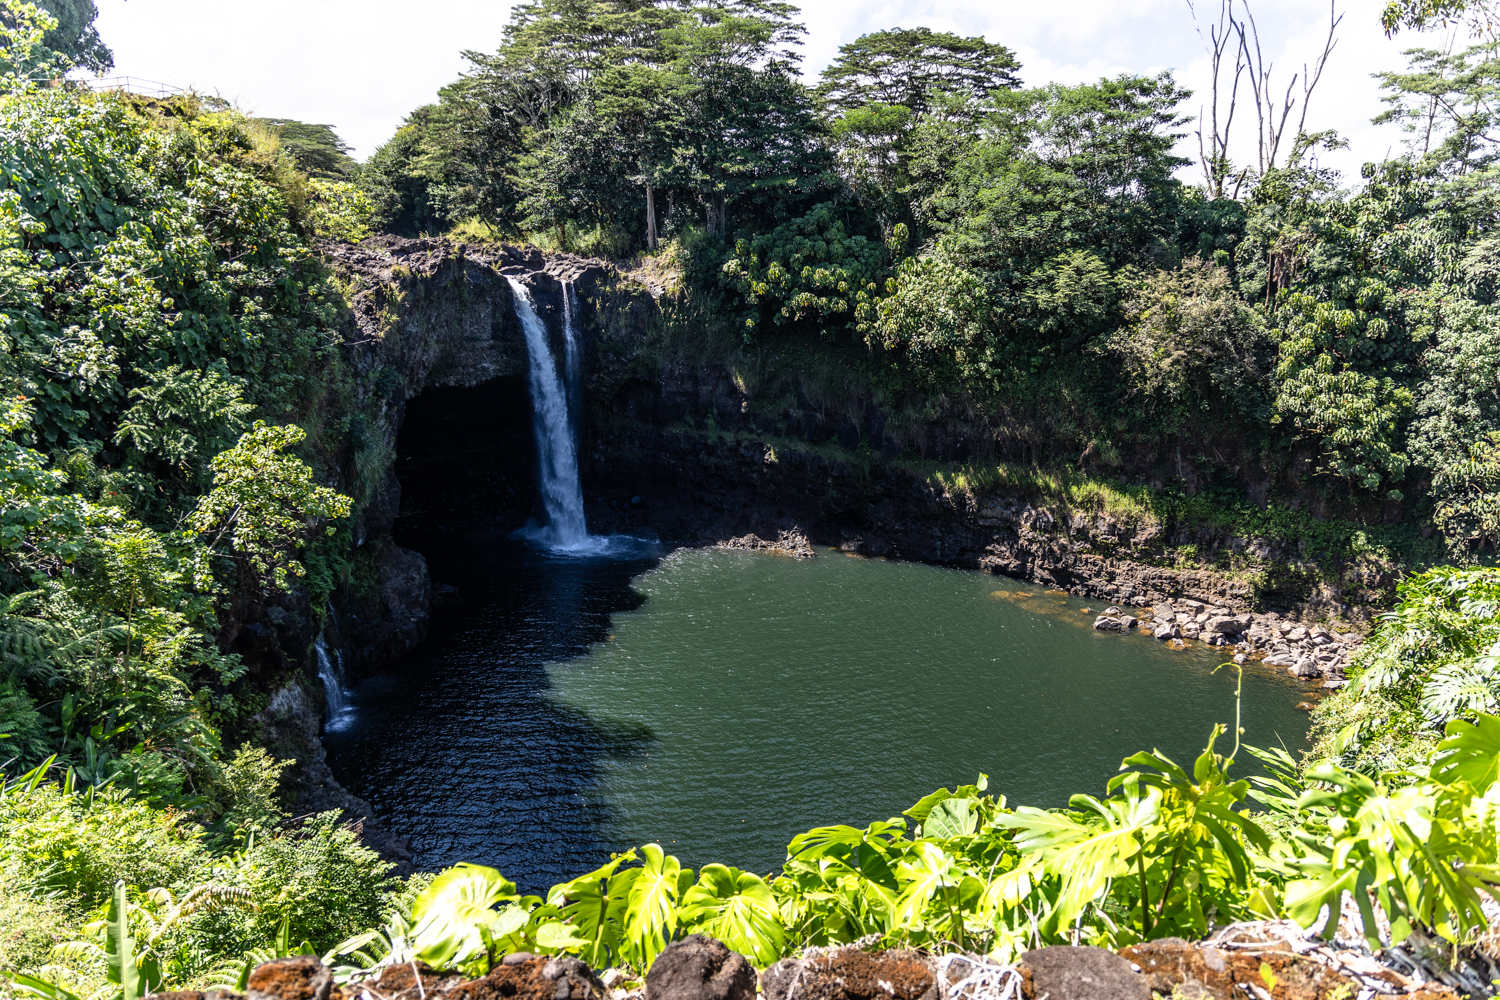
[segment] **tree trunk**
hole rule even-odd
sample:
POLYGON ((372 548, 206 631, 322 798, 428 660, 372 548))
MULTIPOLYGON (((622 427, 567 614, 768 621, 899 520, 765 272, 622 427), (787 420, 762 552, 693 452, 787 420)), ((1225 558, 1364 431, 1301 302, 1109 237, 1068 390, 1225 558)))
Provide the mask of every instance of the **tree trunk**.
POLYGON ((654 202, 654 188, 649 182, 646 186, 646 242, 649 249, 653 250, 657 249, 657 232, 654 202))

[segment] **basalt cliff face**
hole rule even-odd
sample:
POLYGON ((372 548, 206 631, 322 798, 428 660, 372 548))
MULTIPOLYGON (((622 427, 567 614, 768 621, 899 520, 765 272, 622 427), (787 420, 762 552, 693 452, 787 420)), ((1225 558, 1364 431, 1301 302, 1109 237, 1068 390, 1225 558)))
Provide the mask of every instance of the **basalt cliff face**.
MULTIPOLYGON (((1122 519, 1107 512, 1079 513, 1028 495, 961 490, 913 468, 915 459, 886 434, 887 414, 872 404, 856 415, 824 413, 807 400, 769 410, 724 366, 690 365, 666 355, 659 333, 671 301, 659 284, 623 273, 604 262, 522 248, 378 237, 357 246, 328 246, 324 253, 347 289, 352 308, 347 350, 362 413, 374 414, 360 432, 376 441, 366 452, 379 468, 377 484, 362 499, 354 543, 376 554, 375 585, 340 606, 341 641, 352 670, 368 670, 407 651, 421 638, 428 585, 418 556, 397 547, 390 534, 402 501, 394 463, 422 459, 396 452, 407 403, 426 389, 494 384, 510 395, 525 394, 526 352, 507 275, 525 283, 560 355, 566 282, 574 289, 575 324, 584 338, 586 378, 579 450, 591 531, 650 532, 671 545, 747 544, 805 552, 808 542, 866 554, 986 570, 1136 607, 1178 597, 1242 611, 1277 611, 1284 617, 1361 621, 1388 599, 1395 579, 1391 567, 1369 558, 1315 565, 1300 544, 1287 538, 1242 536, 1224 527, 1122 519)), ((931 426, 929 457, 965 448, 963 431, 944 419, 931 426)), ((431 474, 464 475, 452 467, 431 474)))

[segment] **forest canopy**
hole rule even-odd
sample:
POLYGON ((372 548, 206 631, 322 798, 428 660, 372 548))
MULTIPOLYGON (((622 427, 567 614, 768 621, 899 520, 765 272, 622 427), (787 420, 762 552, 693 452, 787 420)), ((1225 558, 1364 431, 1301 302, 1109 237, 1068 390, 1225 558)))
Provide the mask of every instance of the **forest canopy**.
MULTIPOLYGON (((1326 509, 1367 518, 1388 502, 1438 521, 1456 554, 1487 547, 1488 528, 1474 534, 1475 481, 1459 469, 1486 468, 1500 410, 1492 369, 1471 362, 1494 349, 1494 145, 1490 85, 1500 59, 1493 39, 1445 53, 1419 47, 1378 79, 1388 109, 1377 121, 1405 131, 1407 152, 1345 179, 1318 165, 1318 150, 1341 145, 1335 133, 1289 135, 1317 97, 1315 79, 1291 115, 1261 126, 1259 157, 1229 163, 1227 121, 1195 122, 1185 88, 1170 75, 1116 77, 1079 85, 1027 84, 1013 52, 998 42, 909 26, 873 31, 844 46, 813 87, 801 82, 797 47, 804 30, 789 5, 757 2, 710 5, 539 0, 518 9, 496 53, 467 53, 471 70, 412 115, 361 174, 378 223, 403 233, 456 231, 622 257, 670 248, 703 308, 737 323, 747 343, 778 337, 865 346, 872 379, 910 393, 957 392, 1008 424, 980 447, 1014 458, 1091 457, 1096 471, 1152 479, 1165 451, 1190 455, 1199 479, 1295 481, 1326 509), (1189 185, 1183 139, 1209 125, 1224 132, 1203 146, 1208 187, 1189 185)), ((1465 15, 1458 6, 1412 6, 1396 14, 1390 30, 1465 15)), ((1328 51, 1341 21, 1330 18, 1328 51)))

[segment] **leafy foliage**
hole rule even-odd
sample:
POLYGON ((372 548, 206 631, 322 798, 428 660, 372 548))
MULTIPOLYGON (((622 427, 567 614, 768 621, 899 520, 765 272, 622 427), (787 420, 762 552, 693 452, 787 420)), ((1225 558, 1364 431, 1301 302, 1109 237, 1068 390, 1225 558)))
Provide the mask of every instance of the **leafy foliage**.
POLYGON ((1500 709, 1500 678, 1496 669, 1496 644, 1500 639, 1500 580, 1491 569, 1443 567, 1407 577, 1398 588, 1399 600, 1361 648, 1353 668, 1355 676, 1348 688, 1320 706, 1315 715, 1315 758, 1335 760, 1343 766, 1374 775, 1412 765, 1433 751, 1428 734, 1453 720, 1500 709), (1416 754, 1419 760, 1403 759, 1403 753, 1416 754))
POLYGON ((916 116, 926 115, 940 96, 954 95, 973 100, 984 100, 994 90, 1018 86, 1016 72, 1019 68, 1012 50, 979 37, 962 37, 925 28, 897 29, 869 33, 840 47, 839 55, 822 73, 818 93, 832 107, 844 113, 873 105, 903 107, 916 116))
POLYGON ((101 75, 114 67, 114 55, 101 37, 94 23, 99 13, 95 0, 40 0, 37 6, 52 15, 57 21, 56 27, 49 30, 42 42, 46 47, 64 57, 74 66, 101 75))
POLYGON ((250 941, 270 939, 284 919, 288 921, 293 940, 308 940, 319 953, 380 920, 395 884, 389 876, 393 866, 360 843, 357 833, 344 823, 338 810, 312 816, 300 828, 258 840, 235 859, 235 863, 222 874, 225 882, 246 889, 257 905, 245 933, 250 941))
POLYGON ((46 9, 50 6, 62 6, 71 14, 78 6, 73 0, 67 0, 39 6, 22 0, 3 0, 0 4, 0 90, 26 90, 32 82, 63 75, 74 63, 60 48, 68 48, 67 29, 46 9))
POLYGON ((510 951, 575 954, 595 966, 626 964, 644 972, 669 940, 691 933, 711 932, 763 967, 802 948, 879 937, 890 943, 967 948, 1003 961, 1037 944, 1085 941, 1109 947, 1165 936, 1203 936, 1210 924, 1283 915, 1332 934, 1346 893, 1354 895, 1373 949, 1402 942, 1420 926, 1458 943, 1488 926, 1480 902, 1491 893, 1497 857, 1491 792, 1500 777, 1500 717, 1480 714, 1474 723, 1452 721, 1429 769, 1377 779, 1325 763, 1300 774, 1285 752, 1252 751, 1272 772, 1251 780, 1229 778, 1234 759, 1214 749, 1226 727, 1216 726, 1204 751, 1188 770, 1155 751, 1126 758, 1103 798, 1076 794, 1067 810, 1009 809, 1004 798, 985 795, 987 781, 931 794, 898 817, 860 829, 846 826, 816 828, 791 840, 782 873, 769 881, 722 864, 708 864, 696 876, 654 843, 617 856, 598 870, 552 888, 547 897, 518 896, 514 885, 493 869, 463 864, 437 877, 415 900, 410 923, 389 925, 385 962, 435 959, 479 976, 510 951), (1252 799, 1268 811, 1248 812, 1252 799))
POLYGON ((305 432, 295 426, 269 427, 259 420, 235 447, 213 458, 214 488, 200 499, 189 521, 196 532, 213 535, 212 546, 227 541, 231 550, 243 557, 253 572, 284 590, 291 576, 303 576, 305 569, 287 554, 297 548, 311 521, 345 518, 351 511, 350 499, 313 482, 311 470, 304 462, 281 452, 305 439, 305 432))
POLYGON ((816 183, 823 162, 809 96, 795 79, 793 47, 803 30, 785 4, 748 2, 721 4, 574 4, 545 1, 517 6, 504 44, 495 55, 466 53, 475 71, 442 92, 440 102, 411 116, 388 150, 377 151, 364 178, 380 222, 425 227, 427 218, 449 226, 473 218, 503 233, 523 228, 566 248, 579 228, 601 229, 612 253, 653 240, 652 234, 688 225, 689 202, 696 202, 709 232, 724 230, 732 204, 761 217, 816 183), (658 199, 667 203, 667 219, 656 219, 658 199))
POLYGON ((1227 269, 1196 258, 1188 258, 1177 271, 1161 271, 1147 279, 1128 302, 1125 313, 1132 324, 1115 333, 1109 346, 1118 353, 1134 394, 1149 401, 1172 429, 1200 418, 1210 410, 1233 407, 1255 416, 1265 405, 1263 386, 1268 367, 1269 344, 1259 317, 1235 293, 1227 269))
MULTIPOLYGON (((111 905, 64 956, 59 977, 41 977, 32 951, 22 971, 37 990, 131 992, 119 947, 130 936, 133 947, 139 989, 201 977, 224 955, 259 946, 271 932, 251 915, 271 906, 280 921, 293 910, 319 941, 379 919, 390 894, 383 865, 330 817, 309 825, 301 839, 283 833, 279 777, 288 765, 249 745, 226 754, 220 733, 243 724, 260 705, 245 685, 246 665, 215 642, 227 600, 260 587, 297 586, 300 550, 322 521, 347 515, 351 501, 317 481, 339 458, 319 452, 302 429, 324 430, 319 400, 338 389, 341 294, 308 249, 316 238, 360 238, 368 213, 361 194, 345 182, 310 180, 266 127, 194 95, 155 101, 62 88, 36 88, 14 78, 61 68, 51 19, 13 2, 0 12, 0 149, 0 731, 5 768, 41 766, 0 793, 0 870, 27 873, 30 899, 56 898, 70 914, 111 905), (343 909, 307 919, 277 897, 289 887, 300 894, 334 893, 343 909)), ((62 3, 59 14, 77 14, 86 25, 93 5, 62 3)))
POLYGON ((818 205, 801 218, 780 225, 770 233, 737 243, 734 254, 722 267, 724 280, 750 309, 744 321, 748 331, 760 324, 764 304, 772 306, 774 323, 813 319, 829 325, 850 321, 868 321, 873 310, 871 296, 882 265, 883 250, 879 242, 860 235, 848 234, 833 205, 818 205))
POLYGON ((0 830, 4 833, 0 861, 34 872, 46 872, 47 882, 90 907, 106 900, 118 881, 155 886, 180 884, 200 869, 207 857, 198 831, 169 811, 155 809, 121 789, 107 788, 78 795, 49 781, 33 785, 23 779, 7 787, 0 799, 0 830))

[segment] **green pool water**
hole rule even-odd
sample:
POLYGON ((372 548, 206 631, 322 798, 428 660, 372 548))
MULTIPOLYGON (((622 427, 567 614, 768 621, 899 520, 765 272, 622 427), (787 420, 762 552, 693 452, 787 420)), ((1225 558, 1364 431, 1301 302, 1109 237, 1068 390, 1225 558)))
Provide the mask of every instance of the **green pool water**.
MULTIPOLYGON (((867 822, 895 815, 938 786, 972 782, 982 771, 1012 805, 1062 806, 1073 792, 1100 794, 1125 755, 1155 747, 1186 764, 1200 751, 1214 722, 1234 722, 1236 674, 1232 669, 1214 670, 1226 657, 1205 648, 1171 651, 1147 635, 1094 633, 1092 603, 980 573, 849 557, 830 549, 807 561, 741 551, 683 549, 633 581, 645 602, 613 617, 609 637, 585 655, 547 666, 551 701, 560 712, 584 720, 621 751, 603 755, 583 796, 601 819, 601 840, 621 845, 660 840, 691 866, 718 859, 763 872, 779 866, 790 835, 816 825, 867 822)), ((1303 748, 1309 719, 1296 705, 1308 691, 1272 669, 1248 665, 1244 678, 1243 721, 1247 743, 1303 748)))

